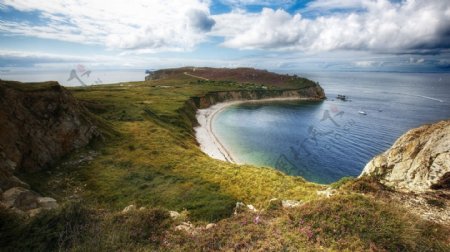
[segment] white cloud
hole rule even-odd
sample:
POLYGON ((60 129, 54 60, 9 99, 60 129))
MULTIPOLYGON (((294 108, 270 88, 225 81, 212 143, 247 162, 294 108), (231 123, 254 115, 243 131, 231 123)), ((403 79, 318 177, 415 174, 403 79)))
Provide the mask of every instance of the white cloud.
POLYGON ((24 51, 0 50, 0 68, 8 68, 27 67, 34 70, 43 69, 49 70, 54 69, 64 69, 69 70, 79 64, 83 64, 87 65, 91 68, 105 69, 110 68, 125 68, 129 67, 140 68, 150 65, 157 65, 156 62, 163 62, 164 60, 160 58, 142 57, 134 55, 127 55, 126 57, 111 55, 100 55, 96 54, 92 55, 80 55, 60 54, 50 53, 39 51, 24 51))
POLYGON ((41 11, 41 17, 46 19, 47 23, 43 25, 24 22, 0 21, 0 31, 16 34, 84 43, 90 43, 106 45, 112 48, 145 50, 150 51, 174 51, 189 50, 199 43, 207 39, 206 34, 215 22, 209 16, 209 0, 173 0, 169 1, 145 0, 136 0, 130 1, 124 0, 110 1, 88 0, 43 1, 25 0, 3 0, 0 4, 21 11, 41 11))
POLYGON ((240 7, 252 5, 265 6, 271 6, 275 5, 280 6, 286 6, 294 3, 296 1, 292 0, 281 0, 277 1, 267 0, 219 0, 223 3, 227 5, 235 6, 236 7, 240 7))
POLYGON ((33 59, 37 60, 37 59, 41 62, 73 62, 88 61, 93 59, 70 55, 54 54, 42 52, 34 52, 20 51, 0 50, 0 59, 10 59, 8 60, 14 59, 33 60, 33 59))
POLYGON ((143 61, 135 57, 131 57, 126 59, 113 56, 101 55, 83 55, 57 54, 38 51, 22 51, 4 50, 0 50, 0 68, 5 67, 24 67, 43 68, 50 69, 54 68, 59 69, 69 69, 75 65, 79 64, 83 64, 107 66, 121 66, 124 64, 124 60, 129 60, 138 65, 143 63, 143 61))
POLYGON ((360 67, 367 68, 375 66, 381 64, 375 61, 356 61, 358 62, 354 62, 354 65, 358 67, 360 67))
MULTIPOLYGON (((240 8, 234 8, 231 12, 218 15, 210 15, 211 0, 172 0, 168 1, 150 0, 119 0, 115 1, 85 0, 50 0, 46 1, 24 0, 0 0, 0 10, 5 11, 12 8, 25 12, 37 11, 44 22, 34 22, 6 20, 0 20, 0 32, 10 35, 14 34, 91 44, 97 44, 124 51, 123 55, 134 53, 142 53, 168 51, 189 51, 212 36, 224 37, 223 46, 231 48, 306 52, 310 53, 326 51, 347 50, 366 50, 374 52, 404 52, 418 49, 426 50, 438 47, 450 48, 450 0, 407 0, 400 2, 391 2, 387 0, 318 0, 309 3, 305 9, 292 14, 282 9, 264 8, 260 13, 248 12, 240 8), (311 11, 319 15, 308 16, 311 11)), ((232 6, 258 5, 263 6, 287 6, 295 2, 291 0, 274 1, 264 0, 219 0, 232 6)))
POLYGON ((325 10, 346 9, 355 9, 362 8, 370 2, 372 0, 323 0, 319 1, 313 1, 307 4, 307 8, 306 9, 307 11, 316 10, 324 11, 325 10))
POLYGON ((413 57, 410 57, 409 59, 409 63, 412 64, 421 64, 425 62, 425 59, 423 58, 417 58, 417 59, 413 57))
MULTIPOLYGON (((347 8, 363 8, 359 11, 337 12, 311 19, 304 18, 300 13, 292 15, 281 9, 275 10, 266 8, 259 14, 240 12, 223 14, 214 17, 217 22, 212 33, 225 36, 224 46, 232 48, 247 49, 264 49, 310 51, 352 50, 395 51, 413 48, 423 48, 439 46, 448 41, 442 41, 442 39, 450 39, 444 35, 450 30, 450 0, 437 0, 421 1, 409 0, 399 3, 392 3, 386 0, 366 0, 361 2, 347 0, 343 1, 347 8), (229 27, 236 27, 235 31, 229 27), (234 24, 239 20, 239 25, 234 24)), ((338 1, 327 0, 310 3, 309 8, 323 8, 332 9, 338 6, 338 1)))

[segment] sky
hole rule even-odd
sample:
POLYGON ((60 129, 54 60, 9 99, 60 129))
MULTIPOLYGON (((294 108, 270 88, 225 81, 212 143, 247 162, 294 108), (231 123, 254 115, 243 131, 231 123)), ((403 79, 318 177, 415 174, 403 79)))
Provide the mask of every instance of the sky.
POLYGON ((390 71, 413 72, 450 72, 450 0, 320 0, 304 1, 282 0, 278 1, 256 0, 121 0, 110 1, 89 0, 0 0, 0 71, 8 71, 16 69, 39 71, 55 69, 66 69, 81 64, 93 69, 154 69, 185 66, 238 67, 252 67, 272 70, 319 71, 390 71))

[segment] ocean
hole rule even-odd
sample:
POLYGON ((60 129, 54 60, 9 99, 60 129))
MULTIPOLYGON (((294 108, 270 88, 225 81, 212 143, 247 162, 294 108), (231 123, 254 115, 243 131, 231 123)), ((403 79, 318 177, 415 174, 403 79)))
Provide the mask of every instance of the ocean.
POLYGON ((238 104, 228 107, 216 115, 213 121, 213 131, 222 143, 239 162, 261 166, 273 167, 291 175, 301 176, 310 181, 321 183, 331 183, 347 176, 358 176, 367 162, 376 155, 382 153, 392 145, 397 138, 410 129, 428 123, 450 118, 450 73, 424 73, 334 72, 301 75, 320 83, 328 99, 322 102, 304 102, 298 101, 238 104), (349 96, 349 102, 336 99, 338 94, 349 96))
POLYGON ((81 86, 85 85, 87 86, 125 82, 138 81, 143 81, 145 78, 145 70, 133 69, 122 69, 118 70, 110 69, 104 70, 94 69, 90 69, 82 65, 78 65, 71 69, 59 70, 43 70, 23 69, 16 70, 0 71, 0 79, 7 80, 11 80, 25 82, 35 82, 54 81, 58 81, 61 85, 70 87, 71 86, 81 86))

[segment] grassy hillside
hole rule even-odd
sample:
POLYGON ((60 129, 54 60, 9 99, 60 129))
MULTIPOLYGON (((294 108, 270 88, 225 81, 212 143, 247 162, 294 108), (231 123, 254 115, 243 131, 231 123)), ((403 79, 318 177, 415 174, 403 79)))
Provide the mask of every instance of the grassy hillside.
MULTIPOLYGON (((325 190, 326 186, 308 182, 299 177, 288 176, 274 169, 232 164, 212 159, 201 152, 192 133, 190 121, 179 114, 189 97, 202 95, 211 91, 219 91, 263 88, 260 83, 244 83, 233 81, 205 81, 183 72, 150 81, 70 89, 74 95, 102 122, 106 123, 115 133, 67 157, 56 167, 50 170, 21 176, 38 192, 57 199, 64 206, 59 209, 42 213, 32 219, 22 219, 13 213, 0 209, 0 248, 12 250, 135 251, 212 251, 216 250, 237 251, 259 250, 278 251, 449 251, 449 231, 447 227, 421 220, 404 209, 373 194, 366 195, 352 189, 356 182, 360 188, 373 188, 372 182, 345 180, 332 186, 341 188, 337 196, 329 198, 319 196, 316 191, 325 190), (306 201, 300 208, 284 209, 268 200, 273 198, 306 201), (243 211, 233 216, 233 209, 238 201, 254 205, 260 212, 243 211), (126 213, 120 213, 130 203, 147 209, 126 213), (186 232, 174 228, 188 220, 195 226, 186 232), (173 221, 166 210, 183 211, 183 217, 173 221), (208 222, 216 222, 218 226, 208 229, 204 228, 208 222)), ((282 84, 271 88, 284 88, 282 84)))
POLYGON ((248 88, 263 87, 269 89, 288 89, 309 87, 317 84, 312 81, 295 75, 277 74, 266 70, 262 70, 251 68, 236 68, 232 69, 228 68, 190 67, 182 67, 184 68, 164 69, 153 72, 151 76, 152 79, 177 79, 183 76, 197 77, 197 83, 212 83, 217 82, 226 83, 230 83, 238 85, 242 88, 248 88))
POLYGON ((191 129, 191 122, 181 117, 179 111, 189 97, 202 95, 210 91, 248 89, 248 85, 237 83, 196 83, 197 78, 185 75, 175 77, 136 83, 128 83, 71 89, 75 96, 89 109, 99 117, 109 122, 119 134, 119 136, 94 145, 90 148, 74 154, 53 171, 34 174, 26 179, 44 195, 48 195, 62 201, 72 197, 82 198, 93 205, 113 209, 123 209, 126 205, 135 204, 142 206, 159 206, 178 211, 187 209, 194 220, 212 221, 229 216, 236 202, 241 201, 260 207, 266 204, 268 200, 275 197, 299 200, 308 200, 316 197, 316 193, 322 186, 307 182, 301 178, 287 176, 271 168, 259 168, 251 166, 240 166, 212 159, 203 154, 197 145, 191 129), (91 160, 79 162, 84 159, 91 160))

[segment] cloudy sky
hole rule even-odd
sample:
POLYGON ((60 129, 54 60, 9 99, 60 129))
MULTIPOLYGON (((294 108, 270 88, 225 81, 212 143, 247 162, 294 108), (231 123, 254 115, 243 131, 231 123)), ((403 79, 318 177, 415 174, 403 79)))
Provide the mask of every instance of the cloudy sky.
POLYGON ((229 67, 246 66, 277 70, 330 71, 411 71, 415 72, 438 71, 450 72, 450 0, 320 0, 304 1, 282 0, 278 1, 258 0, 119 0, 111 1, 89 0, 0 0, 0 69, 26 68, 41 69, 64 69, 77 64, 85 64, 92 68, 107 69, 150 69, 188 65, 229 67))

